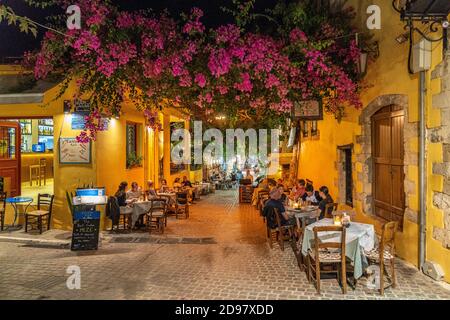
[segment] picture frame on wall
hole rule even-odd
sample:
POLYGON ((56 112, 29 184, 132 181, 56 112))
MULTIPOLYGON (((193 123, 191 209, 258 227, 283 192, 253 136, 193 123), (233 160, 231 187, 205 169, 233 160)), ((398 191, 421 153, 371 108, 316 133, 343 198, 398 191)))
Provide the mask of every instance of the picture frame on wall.
POLYGON ((321 100, 304 100, 302 101, 298 101, 294 103, 292 110, 292 118, 295 120, 307 120, 312 121, 323 120, 323 105, 321 100))
POLYGON ((76 138, 59 138, 59 160, 60 164, 75 164, 79 165, 86 164, 91 164, 92 160, 92 146, 91 142, 84 143, 78 142, 76 138))

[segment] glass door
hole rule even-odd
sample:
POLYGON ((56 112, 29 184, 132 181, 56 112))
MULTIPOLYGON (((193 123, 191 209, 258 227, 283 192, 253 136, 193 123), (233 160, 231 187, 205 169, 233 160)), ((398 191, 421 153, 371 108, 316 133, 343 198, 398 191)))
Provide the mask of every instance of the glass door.
POLYGON ((17 196, 21 194, 20 172, 21 150, 21 131, 19 123, 15 122, 11 122, 0 122, 0 177, 3 177, 3 180, 10 179, 10 194, 7 196, 17 196))

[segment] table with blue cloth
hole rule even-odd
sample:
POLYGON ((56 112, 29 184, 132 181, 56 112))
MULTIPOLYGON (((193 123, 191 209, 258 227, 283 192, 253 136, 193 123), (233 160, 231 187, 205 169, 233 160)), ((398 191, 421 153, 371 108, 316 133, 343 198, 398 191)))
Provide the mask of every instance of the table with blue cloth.
MULTIPOLYGON (((357 280, 363 275, 363 272, 368 265, 367 259, 364 255, 364 251, 369 251, 374 248, 376 239, 374 225, 352 222, 346 230, 346 257, 349 258, 354 268, 354 279, 357 280)), ((327 226, 334 225, 333 219, 323 219, 309 225, 305 228, 302 246, 302 255, 307 256, 309 250, 313 250, 314 244, 314 235, 313 228, 317 226, 327 226)), ((340 242, 341 232, 321 232, 319 235, 319 239, 323 242, 340 242)))
POLYGON ((25 205, 25 208, 24 213, 26 212, 29 206, 33 201, 33 198, 29 197, 19 197, 21 196, 16 197, 7 198, 5 203, 10 203, 14 209, 14 214, 15 214, 13 223, 9 228, 9 230, 16 228, 20 229, 21 227, 20 225, 16 226, 15 224, 19 214, 18 207, 18 205, 25 205))

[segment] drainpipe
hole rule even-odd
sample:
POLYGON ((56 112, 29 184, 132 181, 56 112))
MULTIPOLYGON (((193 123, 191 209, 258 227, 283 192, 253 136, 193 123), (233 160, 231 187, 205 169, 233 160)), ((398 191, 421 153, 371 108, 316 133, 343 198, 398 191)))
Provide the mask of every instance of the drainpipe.
POLYGON ((419 170, 419 194, 420 216, 419 246, 419 267, 421 270, 425 262, 426 252, 426 180, 425 182, 426 174, 426 158, 425 154, 426 134, 426 121, 425 117, 426 97, 426 71, 420 71, 420 93, 419 91, 420 98, 419 121, 419 170))

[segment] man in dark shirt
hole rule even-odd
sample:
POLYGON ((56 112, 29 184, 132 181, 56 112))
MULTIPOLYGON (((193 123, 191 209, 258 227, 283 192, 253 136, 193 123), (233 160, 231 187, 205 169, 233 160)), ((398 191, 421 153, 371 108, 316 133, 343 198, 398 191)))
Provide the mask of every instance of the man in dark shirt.
POLYGON ((268 218, 273 215, 275 209, 277 209, 280 217, 280 221, 282 225, 295 225, 295 217, 290 218, 287 214, 283 202, 281 201, 283 193, 280 188, 275 187, 271 191, 269 195, 270 199, 266 202, 263 213, 268 220, 269 221, 273 221, 271 227, 275 227, 276 220, 268 218))
POLYGON ((184 176, 183 179, 182 183, 181 183, 183 187, 188 187, 192 188, 192 184, 191 183, 187 178, 187 176, 184 176))
POLYGON ((308 201, 312 204, 310 205, 318 205, 322 199, 318 191, 315 191, 313 185, 311 184, 307 184, 305 190, 306 191, 302 198, 303 201, 308 201))

